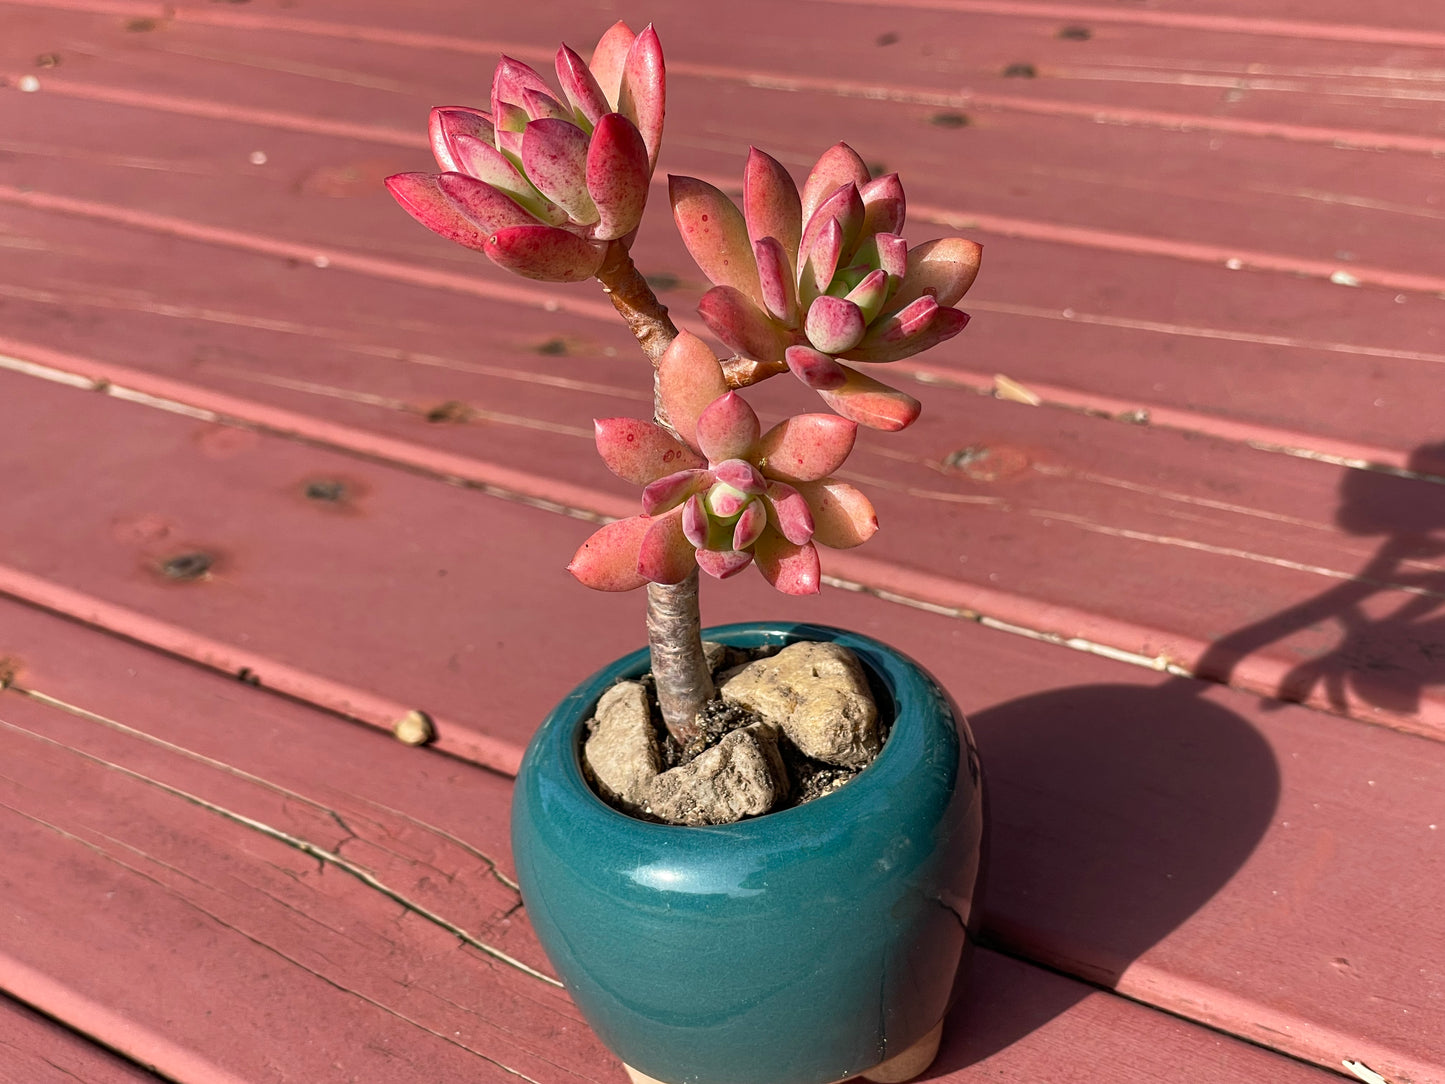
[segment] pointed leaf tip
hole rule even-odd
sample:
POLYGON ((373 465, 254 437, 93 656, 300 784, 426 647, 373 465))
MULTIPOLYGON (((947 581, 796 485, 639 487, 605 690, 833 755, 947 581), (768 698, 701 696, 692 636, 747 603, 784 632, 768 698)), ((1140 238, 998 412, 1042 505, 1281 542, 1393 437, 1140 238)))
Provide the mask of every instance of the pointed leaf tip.
POLYGON ((649 517, 639 515, 605 525, 585 541, 567 567, 568 571, 588 588, 605 591, 627 591, 642 586, 649 581, 638 571, 638 556, 642 541, 652 522, 649 517))

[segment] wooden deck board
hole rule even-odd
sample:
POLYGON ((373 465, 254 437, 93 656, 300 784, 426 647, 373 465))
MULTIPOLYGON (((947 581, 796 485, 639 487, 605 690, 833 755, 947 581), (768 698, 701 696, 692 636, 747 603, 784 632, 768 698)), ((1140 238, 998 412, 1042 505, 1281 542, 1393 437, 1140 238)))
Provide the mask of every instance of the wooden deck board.
MULTIPOLYGON (((706 13, 666 0, 653 7, 671 63, 664 166, 735 189, 748 139, 802 173, 823 143, 844 136, 909 184, 911 238, 963 230, 989 247, 968 334, 891 372, 928 403, 918 427, 888 441, 866 437, 848 468, 874 497, 886 530, 864 552, 829 555, 837 587, 815 600, 781 600, 751 574, 704 597, 709 621, 782 614, 849 625, 894 642, 936 671, 974 718, 994 793, 994 879, 976 994, 955 1014, 939 1079, 1322 1079, 1325 1069, 1355 1058, 1394 1084, 1445 1079, 1445 932, 1430 888, 1445 878, 1445 744, 1442 735, 1439 386, 1445 26, 1427 4, 1364 11, 1342 0, 1133 4, 1055 0, 746 0, 706 13), (991 398, 995 372, 1037 391, 1038 409, 991 398)), ((615 630, 637 601, 585 593, 559 570, 590 526, 636 501, 589 453, 589 419, 646 408, 633 349, 595 290, 515 281, 408 222, 377 187, 384 173, 429 166, 422 121, 432 103, 480 100, 497 50, 546 65, 559 34, 584 49, 612 16, 535 7, 479 17, 475 4, 305 1, 0 0, 0 459, 9 498, 0 538, 0 651, 14 687, 0 695, 6 865, 1 869, 1 1036, 36 1080, 58 1067, 105 1081, 143 1075, 81 1034, 188 1084, 275 1078, 618 1080, 564 995, 522 967, 547 968, 507 878, 506 779, 533 724, 566 686, 634 641, 615 630), (414 707, 435 715, 438 749, 405 750, 381 731, 414 707)), ((660 178, 636 253, 684 324, 702 281, 670 230, 660 178)), ((810 396, 784 380, 758 390, 762 413, 810 408, 810 396)))
POLYGON ((78 1080, 90 1084, 157 1084, 158 1078, 15 1001, 0 995, 0 1084, 74 1084, 78 1080))

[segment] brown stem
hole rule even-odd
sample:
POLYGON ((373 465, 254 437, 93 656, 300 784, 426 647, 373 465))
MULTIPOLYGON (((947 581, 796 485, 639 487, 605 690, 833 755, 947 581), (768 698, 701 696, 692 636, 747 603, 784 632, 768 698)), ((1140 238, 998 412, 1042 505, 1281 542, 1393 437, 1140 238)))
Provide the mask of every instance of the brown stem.
MULTIPOLYGON (((715 692, 702 647, 697 571, 677 585, 648 584, 647 624, 652 668, 660 708, 667 730, 681 744, 688 745, 698 732, 697 715, 715 692)), ((663 353, 679 333, 667 313, 632 261, 624 245, 613 242, 597 277, 656 371, 663 353)), ((671 427, 654 381, 654 416, 659 424, 671 427)))

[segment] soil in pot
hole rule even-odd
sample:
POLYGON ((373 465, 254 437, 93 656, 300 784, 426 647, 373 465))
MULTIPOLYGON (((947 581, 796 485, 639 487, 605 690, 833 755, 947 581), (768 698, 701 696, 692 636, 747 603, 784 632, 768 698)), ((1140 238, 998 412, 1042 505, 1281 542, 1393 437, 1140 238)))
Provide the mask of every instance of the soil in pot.
POLYGON ((600 698, 583 747, 584 771, 593 790, 613 807, 639 819, 690 826, 722 824, 794 807, 838 790, 869 765, 881 750, 886 734, 865 670, 851 651, 833 643, 799 642, 786 646, 747 651, 718 644, 705 645, 719 695, 700 713, 701 734, 684 747, 665 731, 649 677, 616 683, 600 698))

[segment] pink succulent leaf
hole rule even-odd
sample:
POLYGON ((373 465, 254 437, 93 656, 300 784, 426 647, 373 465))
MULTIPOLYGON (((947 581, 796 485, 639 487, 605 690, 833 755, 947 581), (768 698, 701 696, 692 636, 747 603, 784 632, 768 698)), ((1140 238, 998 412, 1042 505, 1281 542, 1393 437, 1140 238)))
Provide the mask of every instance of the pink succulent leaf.
POLYGON ((460 167, 459 171, 486 183, 506 193, 538 219, 549 225, 562 225, 570 220, 567 212, 541 195, 516 167, 508 157, 489 144, 465 134, 457 134, 452 141, 452 148, 460 167))
POLYGON ((682 507, 682 524, 684 535, 695 548, 722 551, 730 547, 731 526, 718 523, 709 515, 703 495, 699 494, 689 498, 682 507))
POLYGON ((461 166, 454 154, 451 142, 457 135, 464 135, 490 146, 494 144, 494 129, 490 116, 480 110, 468 107, 436 107, 431 110, 429 118, 429 137, 434 155, 439 166, 445 171, 470 172, 461 166))
POLYGON ((800 483, 796 487, 811 508, 814 524, 813 542, 832 548, 851 548, 868 540, 879 529, 875 510, 868 498, 851 485, 827 478, 820 481, 800 483))
POLYGON ((704 469, 689 469, 679 471, 653 481, 644 488, 642 496, 643 512, 649 515, 657 515, 672 509, 713 481, 712 473, 704 469))
POLYGON ((506 149, 506 142, 502 137, 508 133, 520 134, 531 119, 523 105, 506 102, 496 102, 493 110, 494 134, 499 149, 506 149))
POLYGON ((811 413, 788 418, 772 428, 760 438, 757 447, 756 460, 767 477, 793 483, 814 481, 827 477, 841 466, 853 449, 858 425, 853 421, 833 414, 811 413))
POLYGON ((866 324, 871 324, 881 312, 888 300, 894 283, 888 274, 880 268, 869 273, 846 294, 846 299, 858 307, 866 324))
POLYGON ((835 263, 839 265, 847 263, 857 246, 864 219, 865 212, 858 187, 850 182, 840 187, 825 199, 805 225, 800 244, 800 252, 812 253, 822 232, 829 222, 836 222, 840 230, 839 257, 835 263))
POLYGON ((554 65, 560 85, 579 123, 590 131, 604 115, 613 110, 596 79, 580 56, 563 44, 556 55, 554 65))
MULTIPOLYGON (((717 525, 732 524, 752 500, 751 496, 743 493, 724 483, 717 483, 709 491, 704 499, 704 506, 710 517, 717 525)), ((709 540, 713 540, 710 531, 709 540)))
POLYGON ((570 124, 575 123, 575 115, 570 106, 564 104, 551 94, 526 88, 522 95, 522 103, 531 120, 552 119, 564 121, 570 124))
POLYGON ((894 306, 902 306, 925 296, 932 296, 940 307, 951 308, 962 298, 978 274, 983 246, 956 236, 926 242, 910 250, 907 255, 907 271, 893 300, 894 306))
POLYGON ((438 188, 457 208, 488 234, 504 227, 536 224, 536 218, 507 195, 493 186, 462 173, 444 173, 437 177, 438 188))
POLYGON ((819 391, 841 387, 847 380, 847 369, 830 356, 806 346, 792 346, 785 353, 785 360, 791 372, 805 385, 819 391))
POLYGON ((764 361, 779 361, 788 347, 801 340, 801 336, 780 326, 742 292, 730 286, 716 286, 703 295, 698 304, 699 315, 710 330, 727 345, 743 356, 764 361))
POLYGON ((640 546, 652 523, 651 517, 639 515, 605 525, 591 536, 578 550, 567 568, 581 583, 592 589, 606 591, 627 591, 643 586, 648 580, 638 571, 640 546))
POLYGON ((862 236, 870 236, 880 233, 901 234, 906 216, 906 201, 901 181, 896 173, 890 173, 869 182, 859 191, 865 209, 862 236))
POLYGON ((726 460, 746 457, 758 440, 761 430, 759 419, 749 404, 737 392, 729 391, 708 405, 697 419, 696 432, 698 446, 710 463, 719 463, 726 460))
POLYGON ((648 196, 650 172, 646 148, 636 127, 619 113, 607 113, 599 121, 592 135, 586 158, 586 187, 600 217, 592 235, 601 240, 619 239, 634 231, 640 223, 648 196))
POLYGON ((917 354, 953 337, 963 330, 970 318, 968 314, 953 308, 940 308, 935 304, 930 308, 919 308, 933 299, 925 295, 892 316, 882 318, 857 347, 842 354, 846 359, 865 362, 891 362, 917 354))
POLYGON ((522 135, 526 123, 530 123, 522 112, 524 122, 521 128, 514 129, 506 129, 499 126, 495 131, 496 143, 496 148, 508 158, 516 166, 521 167, 521 153, 522 135))
POLYGON ((818 593, 821 585, 821 572, 816 548, 811 541, 800 545, 792 543, 775 530, 767 529, 753 545, 754 561, 765 579, 776 589, 785 594, 802 595, 818 593))
POLYGON ((801 197, 802 221, 807 222, 826 198, 833 194, 842 185, 852 183, 861 188, 870 182, 870 174, 865 163, 847 144, 840 142, 827 150, 817 161, 805 182, 801 197))
POLYGON ((842 228, 836 220, 828 220, 820 230, 812 249, 808 254, 799 280, 799 300, 801 306, 809 307, 816 297, 826 292, 837 270, 842 253, 843 239, 842 228))
POLYGON ((768 487, 769 524, 789 541, 800 546, 809 541, 814 533, 814 521, 808 504, 798 489, 784 482, 774 481, 768 487))
POLYGON ((679 507, 661 516, 651 518, 649 527, 643 537, 638 551, 637 570, 648 582, 674 584, 681 582, 691 575, 696 565, 693 545, 683 530, 684 507, 679 507))
POLYGON ((884 270, 890 277, 894 290, 906 274, 908 263, 908 251, 906 243, 901 236, 889 233, 880 233, 864 239, 854 257, 856 263, 884 270))
POLYGON ((708 405, 729 390, 720 364, 710 347, 698 337, 683 330, 668 347, 659 361, 657 379, 659 397, 668 423, 692 448, 697 449, 697 425, 699 417, 708 405))
POLYGON ((705 468, 706 464, 697 453, 683 444, 668 430, 652 422, 629 418, 607 418, 594 420, 595 440, 599 454, 610 470, 620 478, 637 485, 646 486, 677 473, 705 468))
POLYGON ((498 126, 503 128, 499 106, 503 104, 524 107, 524 92, 530 90, 551 96, 551 90, 541 75, 528 65, 503 54, 494 70, 491 91, 491 102, 494 116, 498 119, 498 126))
POLYGON ((606 31, 595 48, 589 64, 589 68, 613 111, 618 108, 620 87, 627 58, 636 36, 624 22, 618 21, 606 31))
POLYGON ((857 305, 846 299, 824 295, 815 299, 809 309, 805 324, 805 330, 809 341, 817 350, 830 355, 842 354, 856 346, 862 341, 867 331, 867 324, 863 313, 857 305))
POLYGON ((403 173, 386 178, 386 187, 401 207, 426 228, 451 241, 479 251, 485 251, 489 234, 461 211, 440 189, 437 176, 423 173, 403 173))
MULTIPOLYGON (((777 160, 756 148, 750 148, 743 184, 743 209, 750 239, 755 243, 767 237, 776 239, 790 262, 799 250, 802 232, 802 210, 797 188, 790 174, 777 160)), ((796 268, 791 266, 790 273, 795 275, 796 268)))
POLYGON ((882 383, 847 366, 840 366, 846 377, 845 382, 836 388, 818 391, 824 402, 838 414, 870 428, 886 431, 898 431, 913 423, 921 412, 921 404, 915 399, 903 392, 882 383))
POLYGON ((795 324, 798 318, 797 298, 790 258, 779 241, 770 235, 753 242, 754 259, 759 273, 760 287, 766 308, 772 317, 788 326, 795 324))
POLYGON ((714 285, 730 286, 740 291, 760 309, 764 306, 756 267, 742 214, 725 194, 709 183, 685 176, 669 176, 669 193, 675 221, 683 242, 699 268, 714 285))
POLYGON ((743 459, 729 459, 715 464, 711 472, 717 481, 724 483, 742 493, 752 496, 761 495, 766 489, 766 480, 756 466, 743 459))
POLYGON ((654 28, 649 24, 633 41, 625 60, 618 96, 618 111, 634 123, 641 134, 647 149, 650 176, 656 165, 663 131, 665 107, 665 68, 661 46, 654 28))
POLYGON ((581 281, 593 276, 601 266, 605 251, 605 245, 591 243, 577 235, 556 227, 543 225, 525 225, 499 229, 487 239, 484 252, 497 265, 524 277, 542 281, 563 282, 581 281))
POLYGON ((719 551, 700 548, 695 551, 695 559, 698 567, 709 575, 720 580, 728 578, 744 570, 753 560, 753 555, 740 549, 719 551))
POLYGON ((580 224, 590 224, 598 221, 598 212, 587 187, 589 136, 570 121, 550 118, 530 122, 523 135, 521 149, 522 161, 527 177, 542 194, 568 212, 572 220, 580 224))
POLYGON ((754 544, 768 525, 768 506, 765 501, 753 500, 748 504, 739 517, 734 527, 732 545, 734 551, 745 551, 754 544))

